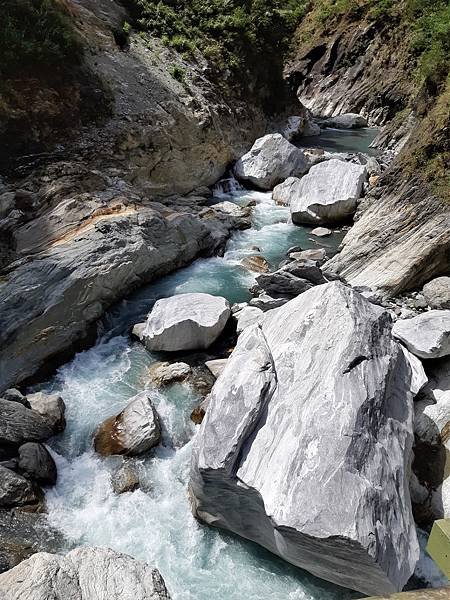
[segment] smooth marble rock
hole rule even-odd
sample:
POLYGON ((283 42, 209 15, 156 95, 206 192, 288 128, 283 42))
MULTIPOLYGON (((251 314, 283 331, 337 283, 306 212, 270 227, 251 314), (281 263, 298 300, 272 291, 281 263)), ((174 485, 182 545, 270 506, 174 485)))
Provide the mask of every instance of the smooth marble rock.
POLYGON ((194 514, 204 522, 233 532, 258 543, 290 562, 336 584, 368 594, 391 593, 402 589, 412 574, 419 555, 419 550, 408 488, 409 467, 413 440, 413 388, 415 379, 406 350, 391 337, 391 315, 340 282, 332 282, 312 289, 265 316, 262 324, 249 327, 240 336, 236 347, 210 395, 210 403, 201 427, 194 440, 190 485, 194 514))
POLYGON ((224 358, 222 359, 215 359, 204 362, 206 366, 215 378, 217 379, 223 371, 227 362, 228 359, 224 358))
POLYGON ((433 279, 423 287, 423 294, 429 306, 434 309, 450 309, 450 277, 446 276, 433 279))
POLYGON ((247 327, 252 325, 256 323, 260 323, 262 321, 264 314, 260 308, 248 306, 238 313, 236 317, 237 319, 237 333, 239 334, 243 332, 247 327))
POLYGON ((143 328, 141 324, 133 330, 149 351, 174 351, 204 349, 208 348, 221 334, 231 313, 229 303, 225 298, 203 293, 187 293, 157 300, 143 328))
POLYGON ((53 435, 53 431, 45 419, 40 414, 33 410, 27 408, 18 402, 11 402, 6 400, 0 399, 0 444, 8 444, 19 445, 25 442, 32 441, 38 442, 47 440, 53 435))
POLYGON ((9 600, 171 600, 165 584, 158 570, 127 555, 116 552, 110 549, 85 546, 71 551, 65 556, 40 552, 32 556, 9 571, 0 575, 0 599, 4 595, 9 600))
POLYGON ((367 127, 368 125, 367 119, 361 115, 356 113, 347 113, 328 118, 323 124, 324 126, 333 128, 342 129, 355 129, 367 127))
POLYGON ((366 167, 342 161, 336 159, 332 159, 313 166, 308 173, 292 186, 290 204, 292 221, 296 224, 310 224, 317 225, 340 222, 350 219, 356 211, 357 201, 361 196, 363 191, 363 186, 367 176, 366 167))
POLYGON ((237 179, 245 183, 249 183, 262 190, 269 190, 288 177, 303 175, 309 168, 310 164, 302 151, 288 141, 280 134, 269 134, 256 140, 250 151, 239 159, 234 167, 234 173, 237 179))
POLYGON ((399 340, 404 343, 411 353, 423 359, 439 358, 450 354, 450 310, 432 310, 410 319, 403 319, 396 322, 393 329, 393 335, 399 340))
POLYGON ((317 237, 324 237, 328 236, 332 234, 332 232, 330 229, 322 227, 318 227, 311 230, 311 234, 317 237))
POLYGON ((158 444, 161 437, 161 430, 158 416, 146 391, 144 391, 134 397, 120 414, 110 417, 99 426, 95 435, 94 443, 95 451, 104 456, 116 455, 137 456, 143 454, 158 444))

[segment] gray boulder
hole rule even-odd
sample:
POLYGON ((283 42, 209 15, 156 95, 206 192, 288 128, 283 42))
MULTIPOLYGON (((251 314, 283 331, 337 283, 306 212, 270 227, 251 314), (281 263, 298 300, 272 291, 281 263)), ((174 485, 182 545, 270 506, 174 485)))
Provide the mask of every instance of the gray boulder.
POLYGON ((288 297, 282 296, 275 298, 266 293, 262 293, 257 297, 251 298, 248 304, 251 307, 255 307, 260 309, 264 312, 280 307, 287 303, 291 299, 288 297))
POLYGON ((166 362, 158 362, 151 366, 149 370, 150 381, 159 386, 167 385, 176 382, 185 380, 191 374, 191 368, 188 364, 181 362, 172 363, 166 362))
POLYGON ((156 302, 145 324, 138 324, 133 331, 141 340, 149 351, 174 351, 204 349, 208 348, 221 334, 231 313, 228 301, 224 298, 202 293, 188 293, 161 299, 156 302))
POLYGON ((367 127, 368 125, 367 119, 359 114, 355 113, 347 113, 328 118, 323 124, 323 126, 335 128, 340 129, 354 129, 367 127))
POLYGON ((100 425, 95 435, 94 444, 96 452, 104 456, 117 455, 137 456, 146 452, 159 443, 161 435, 161 430, 158 416, 148 395, 145 391, 134 397, 120 414, 110 417, 100 425))
POLYGON ((37 505, 42 499, 42 495, 37 487, 21 475, 1 466, 0 467, 0 508, 8 508, 31 505, 37 505))
POLYGON ((263 190, 270 190, 278 183, 291 176, 299 176, 305 173, 310 165, 302 151, 288 141, 280 134, 269 134, 256 140, 250 151, 237 161, 234 167, 234 174, 238 180, 249 183, 263 190))
POLYGON ((289 177, 284 181, 273 188, 272 197, 276 204, 284 206, 290 206, 292 198, 296 195, 298 187, 300 180, 298 177, 289 177))
POLYGON ((62 398, 56 394, 47 394, 40 392, 26 396, 27 400, 33 410, 42 416, 52 429, 54 433, 58 433, 64 430, 66 425, 65 418, 65 404, 62 398))
POLYGON ((41 444, 32 442, 28 442, 19 447, 18 468, 19 473, 28 479, 34 480, 41 485, 55 485, 57 478, 57 469, 54 461, 47 449, 41 444))
POLYGON ((422 292, 429 306, 434 309, 450 309, 450 277, 446 276, 436 278, 424 285, 422 292))
POLYGON ((171 600, 159 571, 142 562, 108 548, 80 547, 63 556, 43 552, 35 554, 9 571, 0 575, 0 598, 3 594, 9 600, 171 600))
POLYGON ((421 314, 411 319, 398 320, 395 324, 393 330, 393 334, 398 340, 402 341, 411 352, 418 357, 427 359, 443 357, 450 354, 450 310, 434 310, 421 314))
POLYGON ((117 495, 134 491, 139 487, 140 483, 138 475, 133 465, 125 463, 120 466, 113 474, 111 478, 112 489, 117 495))
POLYGON ((33 410, 28 409, 18 402, 11 402, 6 400, 0 399, 0 444, 10 444, 19 445, 29 441, 34 441, 38 442, 46 440, 53 435, 53 432, 45 419, 39 414, 33 410))
POLYGON ((195 515, 206 523, 229 530, 262 545, 286 560, 336 584, 368 594, 385 594, 401 590, 414 570, 419 551, 408 488, 409 465, 413 440, 413 374, 406 350, 392 339, 390 315, 338 281, 312 289, 266 316, 263 324, 245 330, 210 396, 210 405, 194 443, 190 487, 195 515))
POLYGON ((367 174, 366 167, 333 159, 318 164, 312 167, 309 173, 292 186, 292 192, 290 205, 292 221, 296 224, 312 224, 317 225, 344 221, 352 217, 356 210, 357 200, 361 197, 367 174))
POLYGON ((2 394, 2 398, 11 402, 18 402, 27 408, 32 408, 26 397, 18 390, 14 388, 6 389, 2 394))
POLYGON ((260 288, 273 297, 282 296, 294 297, 306 291, 315 285, 325 283, 326 281, 316 261, 310 260, 296 260, 285 265, 273 273, 263 274, 257 277, 256 280, 260 288))

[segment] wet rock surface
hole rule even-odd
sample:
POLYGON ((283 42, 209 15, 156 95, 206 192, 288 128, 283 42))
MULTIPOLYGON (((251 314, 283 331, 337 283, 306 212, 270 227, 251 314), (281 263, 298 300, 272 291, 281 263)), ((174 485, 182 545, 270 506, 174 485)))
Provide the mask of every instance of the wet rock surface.
POLYGON ((390 593, 403 587, 413 571, 419 553, 407 484, 409 459, 413 441, 413 373, 405 350, 392 339, 390 315, 339 283, 335 282, 314 288, 267 315, 262 325, 250 327, 241 335, 224 371, 213 388, 207 413, 196 439, 191 472, 191 487, 196 515, 209 524, 225 528, 257 542, 289 561, 325 579, 365 593, 390 593), (335 503, 336 492, 341 500, 335 503))
POLYGON ((109 418, 101 424, 95 434, 94 445, 96 452, 104 456, 117 455, 138 456, 148 451, 159 443, 161 436, 159 418, 147 393, 143 391, 134 397, 120 414, 109 418))

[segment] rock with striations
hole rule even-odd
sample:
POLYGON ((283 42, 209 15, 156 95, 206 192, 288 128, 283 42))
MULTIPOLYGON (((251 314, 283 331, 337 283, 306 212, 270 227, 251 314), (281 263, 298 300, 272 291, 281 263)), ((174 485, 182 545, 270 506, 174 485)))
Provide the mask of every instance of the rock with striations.
POLYGON ((226 529, 258 543, 290 562, 322 578, 366 594, 389 593, 402 589, 413 572, 419 552, 408 487, 409 466, 413 441, 413 395, 411 388, 414 377, 405 349, 392 338, 390 315, 338 281, 313 289, 266 315, 263 324, 246 329, 212 391, 206 417, 195 439, 191 470, 190 489, 195 514, 208 524, 226 529))
POLYGON ((434 309, 450 309, 450 277, 446 276, 436 278, 426 284, 423 288, 422 292, 429 306, 434 309))
POLYGON ((1 466, 0 467, 0 508, 9 508, 21 506, 36 506, 42 499, 42 494, 38 487, 21 475, 1 466))
POLYGON ((234 173, 237 179, 263 190, 269 190, 282 181, 291 176, 300 176, 309 170, 310 164, 302 151, 288 141, 280 134, 269 134, 256 140, 250 151, 239 159, 234 167, 234 173))
POLYGON ((18 454, 18 470, 23 476, 36 482, 41 485, 55 485, 57 478, 57 471, 55 463, 52 457, 46 448, 41 444, 32 442, 28 442, 19 447, 18 454))
POLYGON ((248 327, 256 323, 260 323, 263 319, 264 315, 263 311, 259 308, 250 306, 246 306, 236 315, 237 323, 237 333, 239 334, 243 331, 248 327))
POLYGON ((40 552, 35 554, 9 571, 0 575, 0 597, 4 596, 10 600, 165 600, 171 599, 159 571, 142 562, 108 548, 86 547, 75 548, 65 556, 40 552))
POLYGON ((276 204, 283 206, 290 206, 292 200, 295 196, 297 192, 298 187, 300 180, 298 177, 289 177, 284 181, 276 186, 275 187, 272 192, 272 198, 276 204))
POLYGON ((368 125, 367 119, 361 115, 356 113, 347 113, 328 118, 323 124, 323 126, 328 127, 340 129, 355 129, 367 127, 368 125))
POLYGON ((317 225, 340 222, 350 219, 355 213, 358 200, 362 194, 367 172, 364 166, 333 159, 318 164, 312 167, 310 172, 292 186, 290 204, 292 221, 296 224, 310 224, 317 225))
POLYGON ((408 349, 416 356, 426 359, 439 358, 450 354, 450 310, 433 310, 421 314, 411 319, 403 319, 396 322, 393 329, 393 335, 405 344, 408 349))
POLYGON ((64 430, 66 425, 65 418, 65 404, 62 398, 56 394, 47 394, 40 392, 26 396, 27 400, 33 410, 40 414, 47 422, 52 429, 54 433, 58 433, 64 430))
POLYGON ((53 435, 53 431, 45 419, 38 413, 27 408, 18 402, 11 402, 6 400, 0 399, 0 444, 5 444, 20 445, 25 442, 32 441, 38 442, 47 440, 53 435))
POLYGON ((161 299, 156 302, 145 324, 138 324, 133 331, 149 351, 174 351, 204 349, 208 348, 221 334, 231 313, 230 306, 225 298, 202 293, 188 293, 161 299))
POLYGON ((95 451, 104 456, 116 455, 137 456, 146 452, 158 444, 161 437, 161 430, 158 416, 148 395, 145 391, 135 396, 121 413, 106 420, 99 426, 95 435, 94 443, 95 451))

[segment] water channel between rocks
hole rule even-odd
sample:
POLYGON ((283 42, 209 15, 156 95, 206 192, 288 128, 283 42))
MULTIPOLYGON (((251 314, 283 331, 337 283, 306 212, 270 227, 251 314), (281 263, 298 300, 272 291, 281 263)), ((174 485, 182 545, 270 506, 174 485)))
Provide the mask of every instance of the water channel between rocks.
MULTIPOLYGON (((130 325, 142 320, 158 298, 186 292, 200 291, 224 296, 232 302, 246 301, 255 276, 239 264, 243 256, 255 253, 254 246, 274 267, 283 259, 288 248, 297 244, 303 248, 326 247, 332 253, 342 240, 343 231, 323 239, 311 237, 309 229, 288 224, 289 209, 274 205, 270 193, 242 192, 222 198, 241 203, 256 200, 251 229, 234 233, 228 244, 225 256, 198 260, 190 266, 149 285, 114 307, 101 322, 96 346, 78 355, 39 389, 61 393, 67 407, 67 429, 51 443, 59 474, 57 485, 46 492, 49 523, 64 533, 69 547, 82 544, 105 545, 143 560, 159 568, 174 600, 242 600, 283 600, 351 598, 359 595, 318 579, 286 563, 256 545, 226 533, 199 524, 191 515, 187 493, 192 436, 196 427, 188 417, 198 401, 196 394, 188 385, 176 384, 161 391, 149 387, 148 366, 160 358, 150 354, 128 336, 130 325), (93 432, 101 421, 122 409, 129 399, 145 387, 149 388, 152 399, 163 423, 163 444, 147 457, 136 460, 142 489, 117 495, 111 489, 111 473, 123 460, 118 458, 102 459, 92 449, 93 432)), ((352 135, 347 132, 338 149, 351 150, 352 135)), ((365 150, 374 136, 368 131, 365 150)), ((358 131, 358 151, 364 150, 358 131)))

